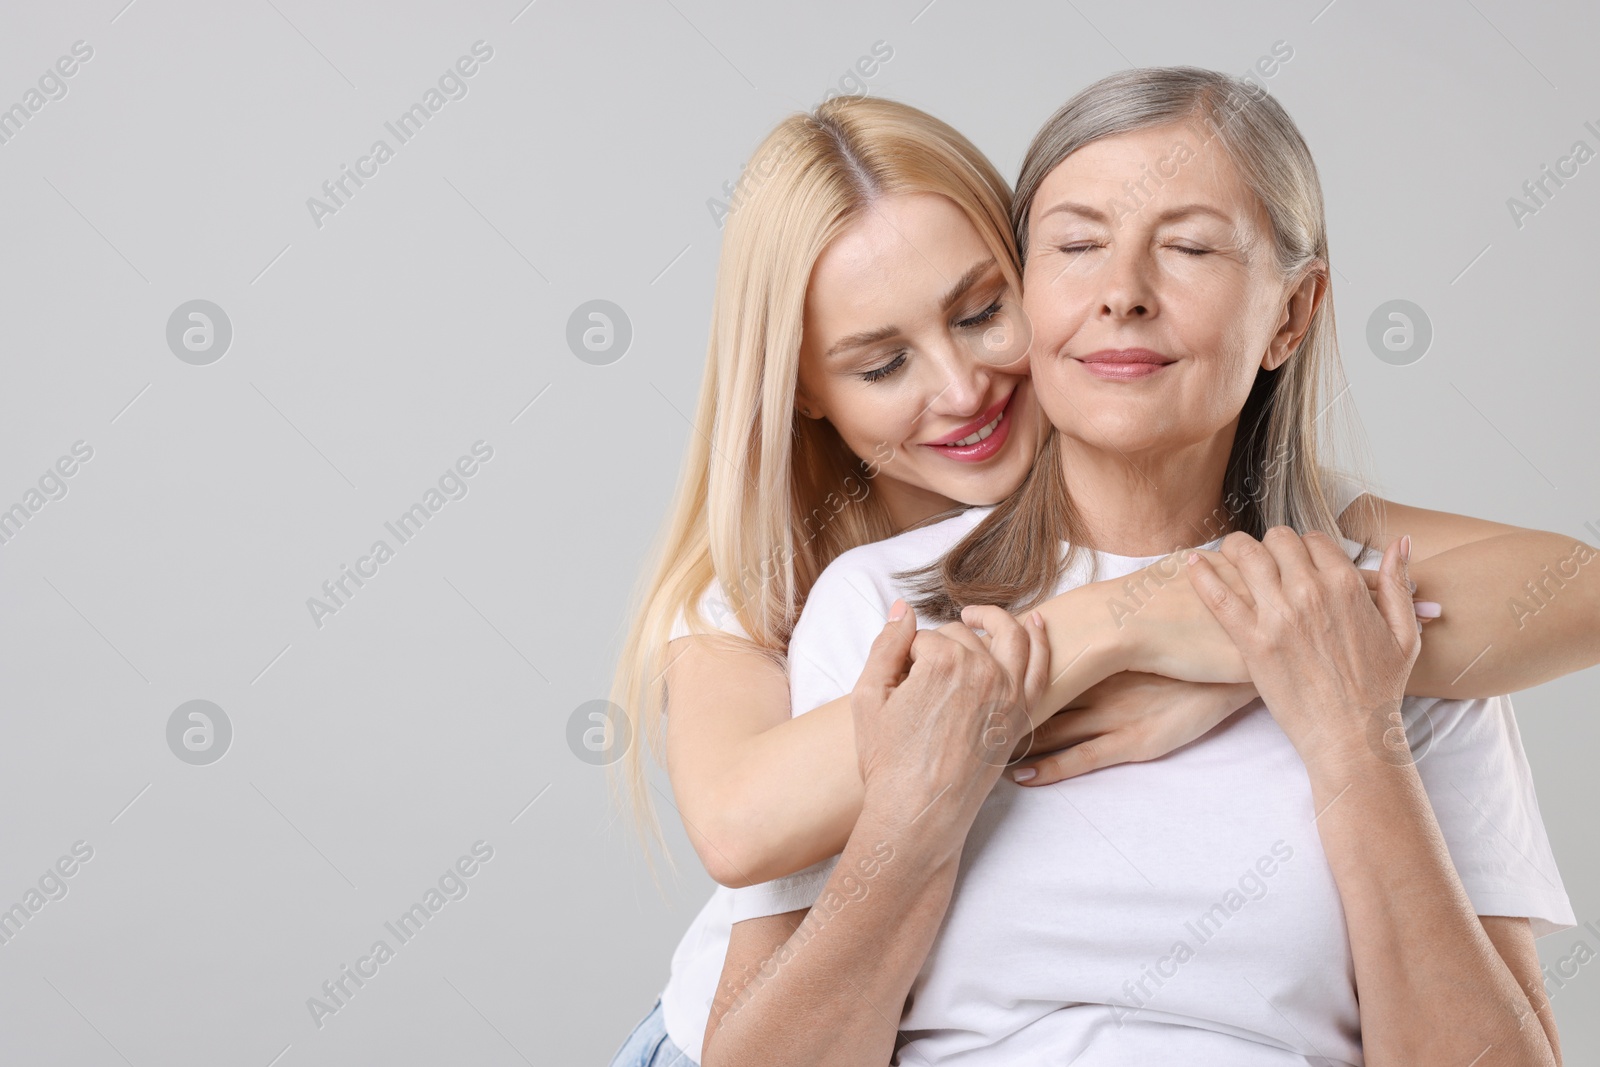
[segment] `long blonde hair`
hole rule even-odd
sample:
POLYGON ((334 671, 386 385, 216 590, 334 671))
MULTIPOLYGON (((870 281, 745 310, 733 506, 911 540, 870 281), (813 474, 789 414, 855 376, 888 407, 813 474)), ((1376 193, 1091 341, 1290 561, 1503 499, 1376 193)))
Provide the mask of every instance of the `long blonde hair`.
MULTIPOLYGON (((1323 197, 1313 157, 1291 117, 1267 91, 1233 76, 1194 67, 1125 69, 1082 90, 1049 118, 1031 143, 1020 172, 1012 210, 1016 239, 1025 256, 1031 205, 1044 179, 1073 152, 1102 138, 1191 119, 1202 120, 1269 213, 1275 266, 1285 282, 1320 273, 1326 284, 1330 263, 1323 197)), ((1324 434, 1318 424, 1345 390, 1330 286, 1316 310, 1297 350, 1275 370, 1261 370, 1241 412, 1223 484, 1224 504, 1196 544, 1237 529, 1259 538, 1275 524, 1343 536, 1323 476, 1335 463, 1366 470, 1357 423, 1344 411, 1339 434, 1324 434), (1332 446, 1342 444, 1349 450, 1336 457, 1332 446)), ((1030 474, 1019 490, 988 515, 938 563, 910 575, 917 610, 933 618, 954 619, 966 603, 1001 604, 1020 611, 1047 599, 1082 548, 1084 532, 1064 480, 1060 432, 1051 428, 1030 474)), ((1367 506, 1346 513, 1352 537, 1370 548, 1376 517, 1367 506)))
POLYGON ((826 421, 797 417, 795 403, 806 292, 815 263, 826 247, 881 197, 922 192, 944 195, 962 211, 985 242, 1016 292, 1020 293, 1020 266, 1010 227, 1010 187, 977 148, 950 126, 908 105, 881 99, 844 96, 783 120, 758 147, 737 186, 723 236, 706 364, 689 446, 670 514, 642 584, 615 676, 612 698, 631 726, 630 742, 611 779, 615 795, 621 777, 630 793, 636 830, 663 845, 654 805, 648 794, 642 740, 660 758, 669 635, 681 613, 692 632, 715 634, 723 620, 702 619, 698 601, 715 579, 750 641, 741 646, 781 658, 805 596, 820 573, 838 553, 894 534, 887 509, 869 487, 873 457, 856 457, 826 421))

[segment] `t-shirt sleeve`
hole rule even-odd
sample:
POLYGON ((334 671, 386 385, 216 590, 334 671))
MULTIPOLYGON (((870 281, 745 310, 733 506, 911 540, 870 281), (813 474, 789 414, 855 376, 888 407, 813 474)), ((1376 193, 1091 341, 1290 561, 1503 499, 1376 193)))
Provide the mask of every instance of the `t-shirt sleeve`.
MULTIPOLYGON (((702 619, 710 626, 725 633, 748 640, 749 636, 726 598, 722 585, 714 578, 698 602, 698 609, 702 619)), ((669 641, 701 632, 690 627, 686 612, 680 611, 669 633, 669 641)))
POLYGON ((732 890, 732 922, 780 914, 809 908, 821 897, 830 876, 841 856, 835 855, 793 874, 765 882, 732 890))
POLYGON ((1369 491, 1367 486, 1356 479, 1335 470, 1324 470, 1324 480, 1329 492, 1335 518, 1340 515, 1360 496, 1369 491))
POLYGON ((1455 867, 1477 915, 1528 917, 1535 938, 1576 926, 1576 918, 1552 852, 1509 696, 1467 700, 1407 699, 1403 705, 1404 724, 1411 751, 1455 867))

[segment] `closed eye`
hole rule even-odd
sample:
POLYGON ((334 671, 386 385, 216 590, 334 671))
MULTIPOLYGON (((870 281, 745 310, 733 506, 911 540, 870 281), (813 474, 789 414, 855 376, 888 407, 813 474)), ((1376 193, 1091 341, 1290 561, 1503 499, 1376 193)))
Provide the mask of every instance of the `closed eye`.
POLYGON ((977 315, 957 322, 957 327, 965 329, 980 326, 993 319, 999 312, 1002 306, 1001 302, 997 300, 977 315))
POLYGON ((879 381, 894 373, 905 363, 906 353, 901 351, 885 364, 860 373, 860 378, 869 383, 879 381))

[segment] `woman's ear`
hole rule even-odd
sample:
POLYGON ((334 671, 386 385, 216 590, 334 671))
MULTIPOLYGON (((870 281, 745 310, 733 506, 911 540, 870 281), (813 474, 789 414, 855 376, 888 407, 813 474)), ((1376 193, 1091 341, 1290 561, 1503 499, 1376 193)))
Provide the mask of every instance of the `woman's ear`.
POLYGON ((1303 275, 1298 284, 1289 292, 1277 332, 1271 340, 1263 357, 1262 369, 1276 370, 1298 349, 1310 327, 1315 312, 1325 298, 1328 287, 1326 267, 1317 260, 1303 275))
POLYGON ((797 412, 806 418, 821 419, 825 417, 823 413, 812 401, 805 389, 797 384, 795 394, 794 404, 797 412))

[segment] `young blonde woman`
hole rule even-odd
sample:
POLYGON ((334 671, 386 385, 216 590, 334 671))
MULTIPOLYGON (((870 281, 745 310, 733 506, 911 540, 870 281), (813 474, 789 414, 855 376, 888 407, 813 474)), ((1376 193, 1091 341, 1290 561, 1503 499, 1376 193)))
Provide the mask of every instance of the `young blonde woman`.
MULTIPOLYGON (((934 118, 892 102, 846 98, 783 122, 758 150, 725 235, 705 378, 682 484, 621 663, 615 698, 657 754, 664 748, 677 810, 705 867, 721 885, 678 945, 668 989, 613 1062, 696 1062, 737 905, 733 888, 791 875, 839 853, 861 813, 864 796, 848 699, 841 698, 791 719, 784 668, 788 638, 811 586, 832 558, 961 506, 995 504, 1023 482, 1042 436, 1021 350, 1031 330, 1016 304, 1019 276, 1006 184, 968 141, 934 118)), ((1256 696, 1239 651, 1190 586, 1149 571, 1082 586, 1040 605, 1057 669, 1030 714, 1035 754, 1012 772, 1038 786, 1116 763, 1152 759, 1196 739, 1256 696)), ((1515 655, 1483 654, 1467 673, 1460 668, 1507 631, 1496 576, 1522 578, 1569 546, 1562 537, 1382 502, 1336 480, 1332 508, 1369 539, 1409 530, 1419 614, 1438 615, 1406 691, 1448 696, 1487 696, 1534 684, 1600 659, 1583 621, 1593 601, 1581 593, 1549 605, 1548 642, 1515 655)), ((655 827, 639 744, 623 763, 641 824, 655 827)), ((1205 521, 1227 526, 1257 491, 1249 487, 1205 521)))

